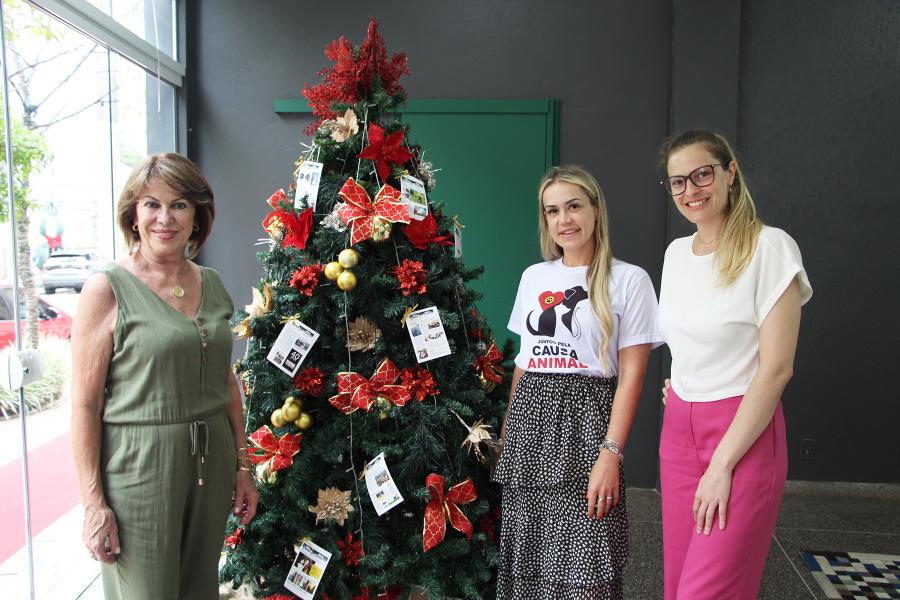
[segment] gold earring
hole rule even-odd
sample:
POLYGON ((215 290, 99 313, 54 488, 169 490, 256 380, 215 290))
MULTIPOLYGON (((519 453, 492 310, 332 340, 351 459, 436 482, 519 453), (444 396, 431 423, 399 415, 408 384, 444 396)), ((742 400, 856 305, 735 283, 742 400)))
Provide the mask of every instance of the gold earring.
POLYGON ((134 232, 138 232, 139 229, 137 224, 135 223, 134 222, 131 228, 134 232))

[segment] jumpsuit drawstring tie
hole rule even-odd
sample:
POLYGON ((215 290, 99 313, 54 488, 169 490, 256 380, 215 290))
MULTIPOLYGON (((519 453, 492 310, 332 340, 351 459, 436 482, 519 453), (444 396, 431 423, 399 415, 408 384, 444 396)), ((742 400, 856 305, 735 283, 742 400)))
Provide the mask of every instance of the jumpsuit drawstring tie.
POLYGON ((202 466, 205 462, 205 458, 209 452, 209 439, 208 426, 206 422, 201 420, 197 420, 190 423, 191 449, 191 455, 197 457, 198 486, 204 486, 202 466), (202 429, 202 448, 200 439, 201 433, 202 429))

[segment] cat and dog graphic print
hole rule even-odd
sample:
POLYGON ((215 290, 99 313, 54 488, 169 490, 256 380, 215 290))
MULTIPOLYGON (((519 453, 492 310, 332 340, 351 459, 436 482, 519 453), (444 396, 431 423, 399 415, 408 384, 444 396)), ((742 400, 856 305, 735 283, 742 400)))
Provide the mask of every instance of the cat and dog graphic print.
POLYGON ((609 289, 614 328, 605 366, 599 355, 603 333, 590 305, 587 289, 587 266, 568 267, 558 260, 533 265, 523 272, 508 328, 521 337, 520 350, 516 358, 516 366, 527 371, 565 373, 601 376, 617 372, 618 348, 643 343, 658 343, 655 325, 657 300, 654 289, 647 273, 639 267, 614 259, 610 268, 609 289))

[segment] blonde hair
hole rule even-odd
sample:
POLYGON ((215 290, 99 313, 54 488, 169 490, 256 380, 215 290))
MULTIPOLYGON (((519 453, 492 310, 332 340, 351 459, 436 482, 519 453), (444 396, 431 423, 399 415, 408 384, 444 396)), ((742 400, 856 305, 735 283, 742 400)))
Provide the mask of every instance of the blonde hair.
POLYGON ((560 182, 566 182, 580 187, 588 197, 591 205, 597 210, 594 232, 594 246, 587 276, 589 302, 604 334, 599 353, 603 365, 607 367, 607 352, 613 333, 613 319, 609 289, 609 280, 612 256, 608 227, 608 219, 605 199, 597 181, 588 171, 577 165, 550 167, 539 184, 538 203, 541 253, 545 260, 555 260, 563 255, 563 249, 553 241, 549 231, 542 201, 543 194, 550 185, 560 182))
POLYGON ((166 184, 192 205, 195 211, 195 224, 197 228, 191 235, 188 241, 188 258, 194 258, 210 234, 215 216, 214 195, 208 182, 197 165, 185 157, 175 153, 161 153, 146 157, 134 168, 126 182, 117 202, 117 223, 128 247, 132 250, 140 241, 140 234, 133 229, 136 217, 136 206, 145 188, 150 182, 155 180, 166 184))
POLYGON ((763 223, 757 214, 756 208, 743 174, 730 145, 724 137, 713 131, 696 129, 687 131, 677 136, 665 140, 660 150, 662 167, 666 168, 670 156, 676 151, 691 145, 700 144, 727 168, 733 162, 735 166, 735 178, 728 192, 727 214, 715 253, 719 282, 727 286, 734 282, 747 266, 752 259, 763 223))

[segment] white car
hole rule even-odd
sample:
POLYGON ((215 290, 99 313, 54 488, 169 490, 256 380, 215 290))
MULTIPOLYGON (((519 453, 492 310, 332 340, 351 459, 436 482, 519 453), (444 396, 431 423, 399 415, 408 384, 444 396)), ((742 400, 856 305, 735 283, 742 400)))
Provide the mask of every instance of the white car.
POLYGON ((98 268, 93 252, 73 252, 63 251, 52 254, 45 262, 41 271, 41 280, 46 294, 52 294, 61 288, 70 288, 80 293, 85 280, 98 268))

